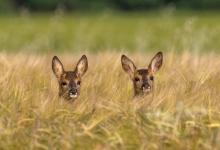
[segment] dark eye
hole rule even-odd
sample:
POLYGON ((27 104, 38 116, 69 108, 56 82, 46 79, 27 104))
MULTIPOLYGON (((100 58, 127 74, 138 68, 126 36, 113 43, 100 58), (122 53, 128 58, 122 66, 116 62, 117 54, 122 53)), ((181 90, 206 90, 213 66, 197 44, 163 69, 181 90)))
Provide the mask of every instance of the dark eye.
POLYGON ((140 79, 136 77, 135 80, 136 82, 140 81, 140 79))
POLYGON ((153 82, 154 78, 153 76, 152 76, 150 76, 150 80, 152 80, 153 82))
POLYGON ((66 82, 62 82, 61 84, 62 86, 66 86, 68 84, 66 82))
POLYGON ((80 85, 81 83, 81 81, 77 81, 77 85, 80 85))

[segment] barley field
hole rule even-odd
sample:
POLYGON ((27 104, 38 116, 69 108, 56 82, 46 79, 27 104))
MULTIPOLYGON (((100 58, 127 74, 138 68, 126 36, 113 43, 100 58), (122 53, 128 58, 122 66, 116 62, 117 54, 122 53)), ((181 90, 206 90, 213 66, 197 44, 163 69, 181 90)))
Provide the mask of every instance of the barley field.
POLYGON ((158 18, 151 14, 140 16, 136 14, 127 15, 123 14, 123 19, 118 18, 111 14, 101 15, 95 15, 91 18, 83 15, 78 15, 60 17, 61 14, 41 17, 24 14, 17 16, 0 17, 0 90, 0 149, 6 150, 19 149, 86 149, 105 150, 132 149, 148 150, 167 149, 181 149, 185 150, 204 149, 216 150, 220 149, 220 48, 219 41, 220 27, 219 16, 205 14, 201 15, 196 14, 175 16, 170 11, 166 14, 160 13, 158 18), (133 87, 128 75, 122 69, 120 59, 121 55, 125 54, 131 58, 139 68, 147 67, 151 59, 159 49, 164 55, 164 62, 162 67, 155 76, 155 88, 152 94, 142 97, 133 97, 133 87), (65 70, 73 70, 82 53, 88 56, 89 68, 82 80, 81 89, 81 94, 76 101, 66 101, 58 97, 58 84, 51 68, 52 56, 57 55, 64 65, 65 70), (79 20, 79 24, 70 20, 74 16, 79 20), (165 20, 160 21, 161 17, 165 20), (162 22, 167 19, 167 22, 162 22))
MULTIPOLYGON (((58 83, 51 70, 51 60, 52 56, 46 55, 40 56, 20 54, 0 54, 0 59, 1 79, 0 77, 1 96, 0 145, 1 149, 70 149, 74 148, 79 149, 189 149, 219 149, 220 128, 220 113, 219 109, 220 85, 220 56, 212 54, 203 56, 193 55, 186 52, 180 55, 172 53, 165 53, 165 62, 162 68, 155 77, 156 85, 154 93, 145 97, 133 98, 133 92, 132 85, 128 77, 121 68, 120 59, 120 53, 113 53, 104 52, 96 54, 88 54, 89 62, 89 69, 82 81, 80 97, 74 102, 68 102, 58 98, 58 83)), ((138 53, 128 55, 135 59, 139 67, 146 67, 152 55, 138 53)), ((64 65, 67 70, 73 70, 75 64, 80 56, 75 56, 61 55, 64 65)))

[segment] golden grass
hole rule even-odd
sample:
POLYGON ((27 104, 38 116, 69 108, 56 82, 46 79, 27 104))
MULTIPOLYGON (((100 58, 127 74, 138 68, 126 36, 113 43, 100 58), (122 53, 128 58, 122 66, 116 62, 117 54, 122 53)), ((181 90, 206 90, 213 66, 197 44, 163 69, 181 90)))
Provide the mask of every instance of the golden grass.
MULTIPOLYGON (((58 98, 58 87, 57 82, 51 70, 51 63, 52 55, 38 55, 10 54, 0 53, 0 68, 1 72, 0 81, 0 149, 114 149, 220 149, 220 73, 220 55, 211 54, 205 55, 198 55, 187 52, 181 54, 167 53, 164 54, 164 64, 162 68, 155 77, 155 93, 145 97, 133 99, 133 92, 132 85, 128 77, 121 68, 120 59, 121 53, 116 53, 104 52, 106 53, 88 54, 89 64, 89 68, 82 82, 81 93, 80 97, 73 103, 67 102, 58 98)), ((127 55, 133 59, 137 66, 142 67, 146 67, 154 54, 138 53, 127 55)), ((80 57, 80 54, 64 54, 59 56, 66 70, 71 70, 80 57)))

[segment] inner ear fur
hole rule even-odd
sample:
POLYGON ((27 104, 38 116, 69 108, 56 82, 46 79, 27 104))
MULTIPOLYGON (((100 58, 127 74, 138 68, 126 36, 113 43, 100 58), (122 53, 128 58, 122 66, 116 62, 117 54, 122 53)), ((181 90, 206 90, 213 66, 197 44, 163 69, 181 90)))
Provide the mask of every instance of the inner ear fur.
POLYGON ((75 71, 76 72, 78 76, 82 77, 86 72, 88 69, 88 60, 86 56, 87 55, 83 55, 79 60, 76 66, 75 71))
POLYGON ((163 53, 162 52, 158 52, 152 59, 148 67, 148 70, 153 74, 155 74, 161 67, 163 63, 163 53))
POLYGON ((122 55, 121 58, 121 62, 123 70, 127 73, 128 73, 131 78, 134 78, 134 75, 136 71, 136 67, 133 61, 126 56, 127 55, 122 55))
POLYGON ((62 74, 64 73, 64 69, 63 65, 57 56, 54 56, 52 60, 52 68, 53 72, 58 79, 60 79, 62 74))

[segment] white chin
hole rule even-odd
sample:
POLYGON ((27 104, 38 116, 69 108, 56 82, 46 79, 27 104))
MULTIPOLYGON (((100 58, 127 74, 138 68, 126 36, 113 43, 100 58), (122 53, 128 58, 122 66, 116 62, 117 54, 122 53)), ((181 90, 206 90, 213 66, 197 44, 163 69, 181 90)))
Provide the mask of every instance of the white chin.
POLYGON ((71 93, 70 98, 77 98, 79 96, 76 94, 72 94, 71 93))

